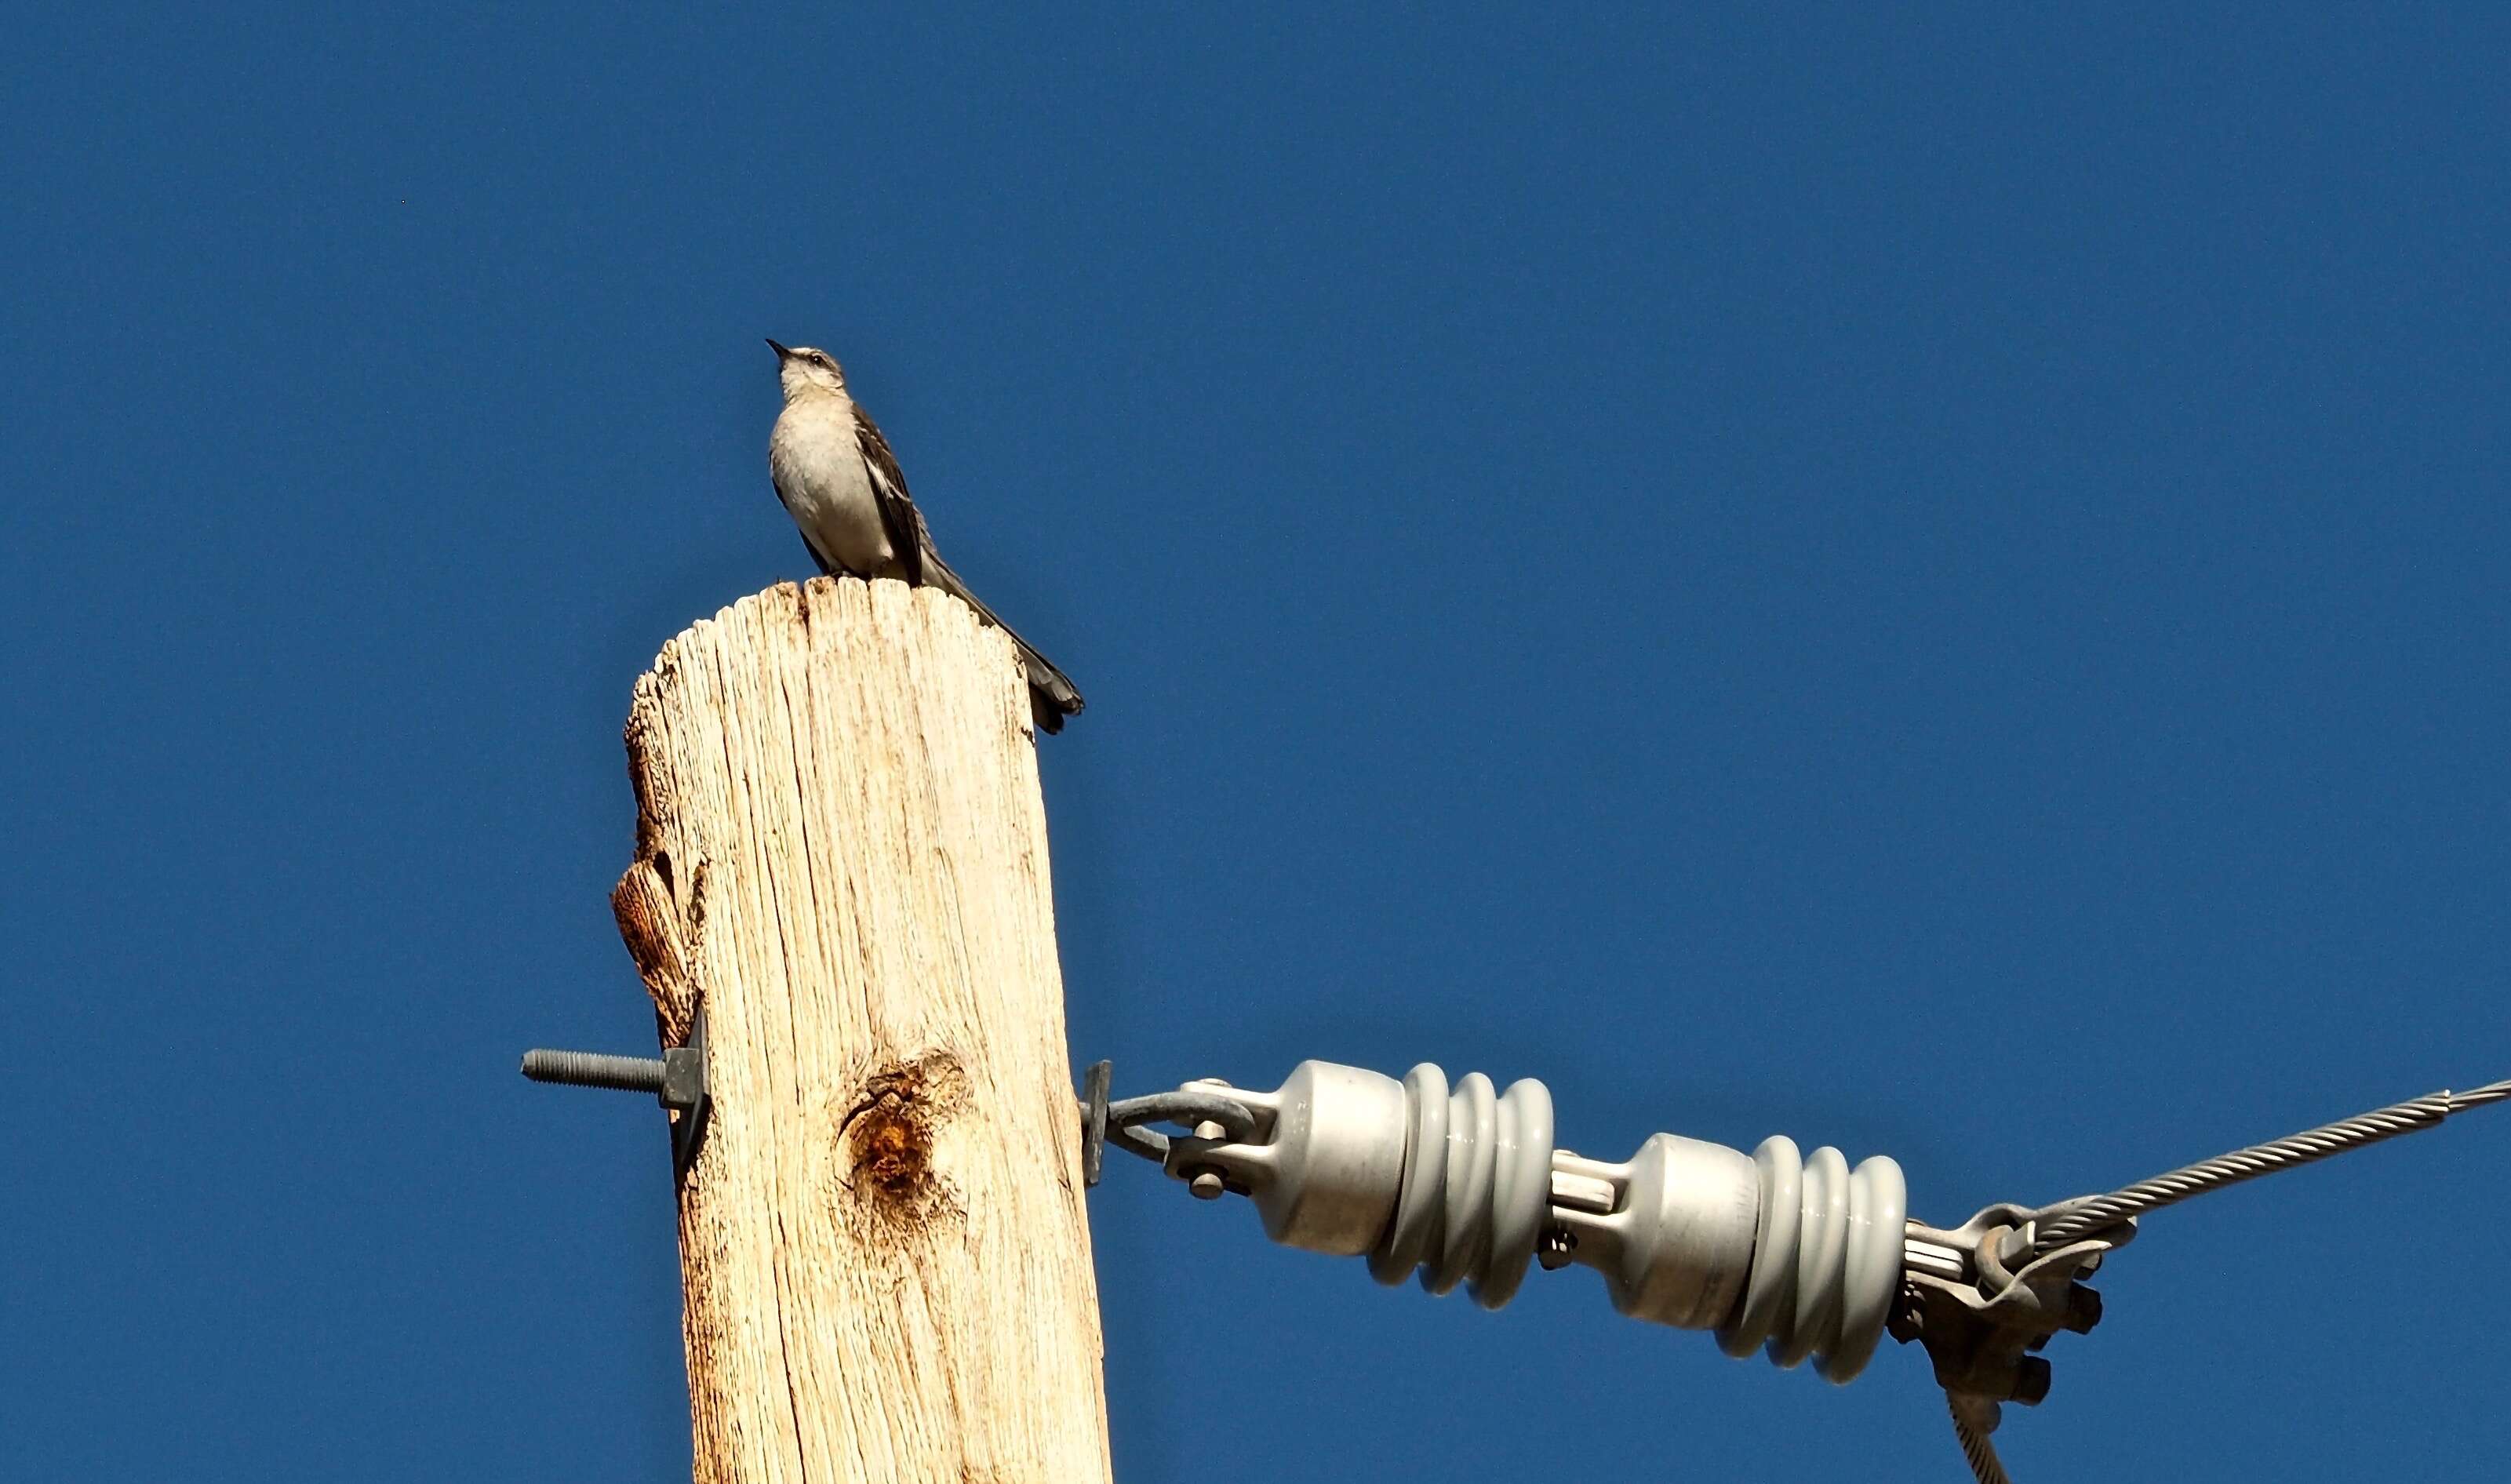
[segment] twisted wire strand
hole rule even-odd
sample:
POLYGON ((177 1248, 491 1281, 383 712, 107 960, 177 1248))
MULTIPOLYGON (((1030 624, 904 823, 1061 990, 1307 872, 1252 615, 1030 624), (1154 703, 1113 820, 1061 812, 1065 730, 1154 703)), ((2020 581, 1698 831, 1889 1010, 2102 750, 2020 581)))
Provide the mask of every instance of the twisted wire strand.
POLYGON ((1989 1436, 1973 1428, 1964 1415, 1959 1401, 1949 1391, 1946 1396, 1949 1411, 1957 1439, 1977 1484, 2013 1484, 1989 1436))
POLYGON ((2185 1166, 2099 1197, 2045 1223, 2035 1236, 2031 1251, 2035 1258, 2100 1229, 2218 1189, 2310 1162, 2386 1139, 2435 1126, 2456 1112, 2511 1098, 2511 1079, 2463 1092, 2439 1091, 2185 1166))

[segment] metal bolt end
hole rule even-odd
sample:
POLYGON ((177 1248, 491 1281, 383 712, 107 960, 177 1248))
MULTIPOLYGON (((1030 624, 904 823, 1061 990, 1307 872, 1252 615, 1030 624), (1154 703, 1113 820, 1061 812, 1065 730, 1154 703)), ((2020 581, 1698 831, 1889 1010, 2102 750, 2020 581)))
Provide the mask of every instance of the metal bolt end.
POLYGON ((1539 1264, 1545 1271, 1557 1271, 1570 1263, 1577 1244, 1575 1235, 1565 1227, 1554 1227, 1545 1233, 1537 1248, 1536 1257, 1539 1264))
POLYGON ((2100 1321, 2103 1315, 2103 1302, 2099 1291, 2078 1283, 2070 1286, 2067 1295, 2066 1313, 2063 1321, 2065 1329, 2081 1334, 2089 1333, 2100 1321))
POLYGON ((659 1095, 664 1091, 666 1065, 664 1059, 614 1055, 579 1051, 535 1048, 526 1052, 522 1063, 522 1076, 535 1082, 645 1092, 659 1095))
POLYGON ((1205 1169, 1194 1174, 1187 1182, 1189 1193, 1199 1199, 1208 1200, 1218 1199, 1225 1192, 1225 1181, 1217 1170, 1205 1169))
POLYGON ((2052 1373, 2050 1362, 2036 1355, 2022 1356, 2017 1369, 2013 1399, 2021 1404, 2035 1406, 2045 1399, 2051 1387, 2052 1373))

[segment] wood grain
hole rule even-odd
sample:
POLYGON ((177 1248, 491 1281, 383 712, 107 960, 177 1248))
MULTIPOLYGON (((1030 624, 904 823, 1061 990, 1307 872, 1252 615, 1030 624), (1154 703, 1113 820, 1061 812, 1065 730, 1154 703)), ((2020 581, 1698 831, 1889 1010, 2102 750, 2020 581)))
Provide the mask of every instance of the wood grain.
POLYGON ((1108 1478, 1100 1342, 1027 687, 1014 646, 951 596, 896 583, 822 579, 755 594, 672 639, 637 688, 626 736, 639 811, 637 857, 613 897, 623 935, 653 997, 666 1041, 684 1038, 692 1006, 706 1008, 713 1121, 679 1205, 697 1484, 841 1481, 1087 1484, 1108 1478))

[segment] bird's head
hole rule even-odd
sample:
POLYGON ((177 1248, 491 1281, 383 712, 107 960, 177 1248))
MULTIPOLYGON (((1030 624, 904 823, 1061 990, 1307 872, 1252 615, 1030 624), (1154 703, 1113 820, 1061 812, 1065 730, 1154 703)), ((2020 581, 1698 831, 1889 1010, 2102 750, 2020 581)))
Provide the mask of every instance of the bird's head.
POLYGON ((842 394, 846 391, 842 369, 834 359, 826 352, 810 347, 787 347, 769 338, 766 343, 776 352, 780 365, 780 378, 786 400, 790 401, 806 390, 813 389, 842 394))

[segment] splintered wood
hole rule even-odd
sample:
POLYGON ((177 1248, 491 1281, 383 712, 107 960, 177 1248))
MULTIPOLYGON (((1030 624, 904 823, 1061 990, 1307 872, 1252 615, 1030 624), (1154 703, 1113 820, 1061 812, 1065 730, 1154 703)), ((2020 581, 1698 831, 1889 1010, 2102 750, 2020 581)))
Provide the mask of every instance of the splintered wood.
POLYGON ((1100 1343, 1029 705, 1014 647, 951 596, 896 583, 821 579, 753 595, 671 640, 637 689, 626 737, 639 810, 637 859, 613 896, 624 938, 652 995, 667 1043, 683 1040, 694 1007, 706 1009, 712 1120, 679 1206, 697 1484, 919 1480, 949 1484, 1088 1484, 1108 1479, 1100 1343))

